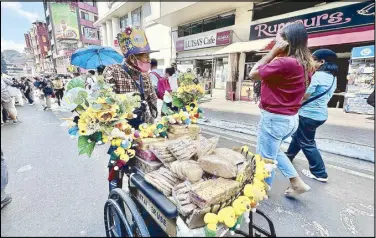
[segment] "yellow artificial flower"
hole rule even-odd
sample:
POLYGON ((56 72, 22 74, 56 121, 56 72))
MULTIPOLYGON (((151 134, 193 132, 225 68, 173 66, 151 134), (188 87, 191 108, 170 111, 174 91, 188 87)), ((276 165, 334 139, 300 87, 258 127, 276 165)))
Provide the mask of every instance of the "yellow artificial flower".
POLYGON ((97 113, 97 119, 100 121, 104 122, 108 122, 112 120, 113 120, 116 115, 116 112, 112 111, 101 111, 97 113))
POLYGON ((102 97, 98 97, 96 101, 96 103, 103 104, 107 103, 106 102, 106 99, 102 97))

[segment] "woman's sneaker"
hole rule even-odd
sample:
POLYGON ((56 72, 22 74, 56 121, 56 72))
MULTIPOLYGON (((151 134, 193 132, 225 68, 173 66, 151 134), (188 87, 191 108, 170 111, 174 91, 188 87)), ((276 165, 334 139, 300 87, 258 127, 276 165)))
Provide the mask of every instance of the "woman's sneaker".
POLYGON ((310 172, 309 170, 305 169, 303 169, 302 172, 302 174, 309 178, 314 179, 321 182, 327 182, 328 180, 328 178, 321 178, 317 177, 310 172))

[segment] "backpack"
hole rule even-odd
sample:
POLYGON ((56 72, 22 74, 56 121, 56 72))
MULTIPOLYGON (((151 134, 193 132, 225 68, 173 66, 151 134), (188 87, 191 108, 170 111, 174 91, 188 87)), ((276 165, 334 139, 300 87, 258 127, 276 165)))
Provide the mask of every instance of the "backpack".
POLYGON ((164 100, 163 99, 163 97, 166 91, 170 92, 172 91, 169 83, 168 79, 165 78, 160 76, 159 74, 155 72, 150 72, 158 78, 157 91, 157 95, 158 99, 164 100))
POLYGON ((62 89, 64 87, 63 84, 63 83, 61 79, 59 79, 55 81, 54 82, 55 89, 62 89))

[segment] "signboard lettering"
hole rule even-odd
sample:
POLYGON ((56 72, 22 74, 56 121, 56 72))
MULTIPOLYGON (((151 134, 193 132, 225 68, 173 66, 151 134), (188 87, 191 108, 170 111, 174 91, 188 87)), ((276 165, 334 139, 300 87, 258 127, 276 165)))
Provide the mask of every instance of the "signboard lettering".
POLYGON ((250 40, 254 40, 272 37, 276 35, 276 33, 288 23, 298 22, 303 23, 309 33, 319 32, 352 27, 375 24, 374 20, 375 8, 375 3, 371 1, 367 1, 350 5, 302 15, 290 18, 277 20, 259 24, 251 25, 250 30, 250 40))
POLYGON ((137 190, 137 196, 138 200, 143 207, 148 211, 151 216, 160 226, 168 235, 172 237, 176 236, 176 221, 169 219, 163 215, 159 209, 155 207, 153 203, 139 190, 137 190))
POLYGON ((220 45, 226 45, 231 43, 231 35, 232 31, 225 31, 223 32, 211 33, 207 35, 194 37, 195 36, 186 38, 188 39, 177 40, 176 43, 176 50, 179 51, 196 49, 212 47, 220 45))

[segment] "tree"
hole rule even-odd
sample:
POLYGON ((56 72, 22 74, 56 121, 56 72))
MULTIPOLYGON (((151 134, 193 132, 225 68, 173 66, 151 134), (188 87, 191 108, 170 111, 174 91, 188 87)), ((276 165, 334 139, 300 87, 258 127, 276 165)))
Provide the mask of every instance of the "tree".
POLYGON ((5 60, 2 53, 1 54, 1 73, 6 73, 7 72, 7 68, 5 60))

